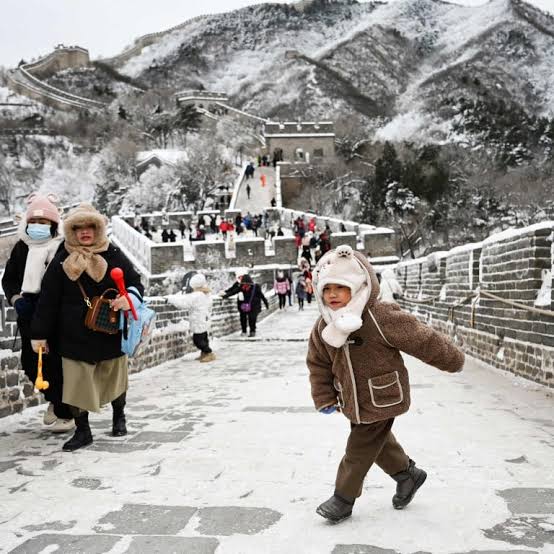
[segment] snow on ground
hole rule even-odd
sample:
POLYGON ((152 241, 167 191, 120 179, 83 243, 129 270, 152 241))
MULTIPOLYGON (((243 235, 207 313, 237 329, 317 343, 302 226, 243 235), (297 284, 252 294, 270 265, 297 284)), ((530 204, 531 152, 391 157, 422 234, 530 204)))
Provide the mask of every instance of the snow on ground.
POLYGON ((400 114, 375 132, 375 140, 380 141, 386 141, 401 142, 405 140, 418 142, 423 144, 431 142, 435 143, 445 138, 449 133, 451 122, 438 120, 430 114, 417 111, 412 111, 400 114))
POLYGON ((126 438, 110 438, 111 409, 90 416, 95 440, 94 446, 72 454, 59 451, 65 436, 54 436, 41 429, 42 407, 0 420, 0 493, 3 499, 0 529, 0 549, 21 553, 70 551, 118 554, 125 552, 172 552, 232 554, 415 553, 553 553, 552 532, 552 396, 543 387, 468 360, 463 374, 445 374, 407 357, 412 383, 412 408, 395 422, 395 435, 429 477, 410 506, 399 512, 390 506, 395 483, 375 467, 371 470, 351 520, 331 527, 315 513, 315 507, 332 493, 336 467, 342 455, 349 426, 341 414, 324 415, 314 412, 305 365, 306 339, 317 314, 313 305, 300 314, 294 306, 263 321, 254 340, 233 335, 214 343, 218 361, 207 365, 193 360, 196 353, 131 376, 127 410, 130 433, 126 438))
POLYGON ((151 158, 155 157, 164 162, 175 165, 181 161, 185 161, 189 159, 186 151, 182 150, 170 149, 152 149, 154 150, 141 151, 137 152, 136 158, 138 163, 143 162, 151 158))

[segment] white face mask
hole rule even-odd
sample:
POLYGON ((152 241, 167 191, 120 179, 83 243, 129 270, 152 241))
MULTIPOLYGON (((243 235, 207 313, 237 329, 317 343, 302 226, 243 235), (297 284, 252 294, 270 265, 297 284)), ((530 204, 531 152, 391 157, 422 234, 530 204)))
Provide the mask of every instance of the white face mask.
POLYGON ((51 224, 28 224, 26 230, 27 234, 31 239, 39 241, 48 239, 52 237, 51 232, 51 224))

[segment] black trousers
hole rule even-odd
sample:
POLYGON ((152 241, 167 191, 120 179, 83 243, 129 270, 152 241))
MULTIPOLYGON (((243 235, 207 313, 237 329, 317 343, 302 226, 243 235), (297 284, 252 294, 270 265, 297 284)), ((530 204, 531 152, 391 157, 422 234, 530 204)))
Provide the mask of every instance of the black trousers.
POLYGON ((240 316, 241 329, 243 333, 247 333, 247 323, 251 333, 256 331, 256 325, 258 314, 257 312, 252 312, 245 313, 241 311, 240 316))
POLYGON ((278 294, 279 304, 279 309, 281 309, 285 307, 286 305, 286 294, 278 294))
MULTIPOLYGON (((43 391, 44 397, 54 405, 54 412, 57 417, 61 419, 72 419, 73 417, 70 407, 62 402, 63 384, 63 375, 61 357, 56 353, 51 350, 48 354, 43 355, 43 379, 49 382, 49 387, 43 391)), ((34 385, 38 372, 38 355, 32 350, 30 337, 21 330, 22 345, 21 354, 21 365, 26 375, 34 385)))
POLYGON ((207 354, 211 353, 212 351, 209 344, 208 332, 202 333, 194 333, 192 336, 193 342, 196 347, 204 353, 207 354))

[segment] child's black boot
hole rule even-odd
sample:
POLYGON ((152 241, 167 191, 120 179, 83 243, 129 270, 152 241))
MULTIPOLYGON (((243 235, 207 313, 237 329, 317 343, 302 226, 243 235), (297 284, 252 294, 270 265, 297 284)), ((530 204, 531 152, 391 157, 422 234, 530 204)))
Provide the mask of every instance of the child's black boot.
POLYGON ((336 494, 333 495, 333 496, 319 506, 316 510, 317 513, 333 523, 337 523, 351 516, 354 503, 354 501, 349 501, 336 494))
POLYGON ((425 481, 427 476, 425 471, 416 467, 414 461, 410 459, 407 470, 397 473, 391 476, 397 483, 396 493, 393 497, 392 501, 394 509, 401 509, 407 506, 411 501, 417 491, 425 481))

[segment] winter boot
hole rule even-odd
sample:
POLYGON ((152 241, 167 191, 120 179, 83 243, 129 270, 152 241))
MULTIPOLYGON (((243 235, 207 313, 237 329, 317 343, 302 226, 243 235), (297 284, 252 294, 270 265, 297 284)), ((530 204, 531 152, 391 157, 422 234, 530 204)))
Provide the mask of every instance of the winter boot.
POLYGON ((117 437, 125 436, 127 434, 126 421, 124 410, 126 403, 126 393, 124 393, 111 402, 113 411, 112 424, 112 436, 117 437))
POLYGON ((216 359, 216 355, 212 352, 208 353, 203 353, 200 359, 201 362, 210 362, 215 360, 216 359))
POLYGON ((396 509, 402 509, 410 503, 417 491, 425 481, 427 476, 425 471, 416 467, 414 461, 410 459, 408 469, 390 476, 397 482, 396 494, 392 498, 393 507, 396 509))
POLYGON ((256 336, 256 332, 254 331, 250 331, 249 336, 250 337, 254 337, 256 336))
POLYGON ((326 519, 333 523, 338 523, 352 515, 352 508, 355 502, 344 499, 336 494, 333 495, 333 496, 319 506, 316 510, 317 513, 326 519))
POLYGON ((71 452, 86 446, 92 444, 93 439, 88 419, 88 413, 86 411, 75 417, 76 430, 72 438, 63 445, 62 449, 67 452, 71 452))

